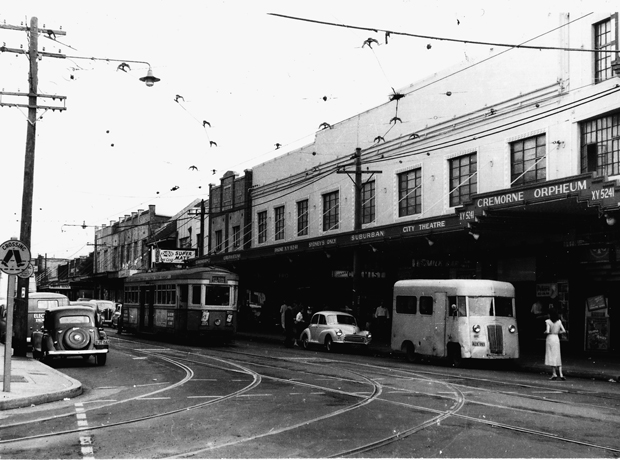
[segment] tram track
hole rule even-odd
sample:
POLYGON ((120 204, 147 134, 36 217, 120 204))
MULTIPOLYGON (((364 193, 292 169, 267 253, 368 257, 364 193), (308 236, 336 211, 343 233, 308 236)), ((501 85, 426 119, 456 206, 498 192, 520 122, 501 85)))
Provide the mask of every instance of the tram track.
MULTIPOLYGON (((189 352, 168 347, 133 349, 128 347, 127 351, 146 354, 184 369, 186 376, 173 384, 146 394, 98 406, 87 410, 92 411, 157 394, 172 389, 189 381, 194 374, 192 366, 199 365, 252 375, 253 382, 240 390, 212 400, 172 410, 159 414, 89 427, 90 431, 137 423, 215 404, 258 388, 264 379, 333 392, 358 398, 356 402, 346 407, 314 418, 218 445, 211 445, 178 454, 166 458, 179 458, 194 457, 207 452, 240 445, 301 428, 309 424, 336 417, 374 402, 391 403, 407 409, 429 412, 433 416, 425 421, 362 445, 340 451, 328 458, 354 456, 384 448, 451 417, 470 422, 570 444, 579 445, 616 455, 620 453, 620 449, 571 438, 555 433, 518 426, 491 420, 485 420, 459 413, 467 403, 478 404, 464 395, 467 389, 525 397, 533 397, 526 393, 485 389, 460 383, 448 382, 441 379, 454 379, 498 383, 504 382, 486 379, 457 376, 447 373, 412 370, 339 360, 332 355, 327 358, 302 358, 294 361, 289 358, 267 356, 227 349, 210 349, 211 354, 189 352), (304 363, 302 365, 335 367, 341 371, 349 364, 361 367, 380 376, 399 374, 405 378, 428 380, 446 387, 448 394, 427 393, 431 396, 450 399, 454 402, 447 411, 395 401, 382 397, 385 389, 399 388, 380 383, 377 379, 356 371, 347 370, 356 377, 351 382, 363 381, 371 387, 365 395, 335 389, 330 387, 278 377, 251 369, 250 367, 275 368, 281 371, 291 371, 283 364, 293 362, 304 363), (216 362, 199 361, 205 358, 216 362), (230 354, 237 357, 242 359, 232 359, 230 354)), ((78 428, 0 441, 0 445, 75 433, 84 431, 78 428)), ((0 427, 0 433, 6 428, 75 415, 73 411, 69 413, 0 427)), ((120 339, 116 346, 121 349, 121 341, 125 344, 132 343, 144 346, 144 342, 120 339)), ((553 402, 545 397, 544 402, 553 402)), ((340 375, 337 380, 344 380, 340 375)), ((506 405, 505 410, 512 409, 506 405)), ((534 388, 543 388, 529 385, 534 388)))

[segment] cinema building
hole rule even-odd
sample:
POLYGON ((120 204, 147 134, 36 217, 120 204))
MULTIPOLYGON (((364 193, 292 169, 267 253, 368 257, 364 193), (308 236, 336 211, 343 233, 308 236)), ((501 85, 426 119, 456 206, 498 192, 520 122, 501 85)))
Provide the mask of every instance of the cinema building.
POLYGON ((620 266, 616 259, 620 225, 620 89, 617 15, 593 14, 566 27, 569 19, 565 14, 554 24, 560 31, 545 38, 548 49, 513 49, 476 63, 472 61, 386 95, 386 103, 345 120, 321 127, 311 144, 254 167, 242 177, 229 176, 211 190, 210 203, 218 203, 226 195, 229 204, 211 209, 209 251, 196 263, 224 265, 239 272, 247 292, 264 292, 263 322, 277 322, 279 305, 286 299, 317 308, 351 308, 364 323, 382 300, 391 305, 393 283, 403 278, 487 278, 511 282, 516 288, 517 315, 522 347, 541 347, 543 319, 550 305, 559 308, 569 333, 563 345, 567 351, 619 352, 620 344, 620 266))

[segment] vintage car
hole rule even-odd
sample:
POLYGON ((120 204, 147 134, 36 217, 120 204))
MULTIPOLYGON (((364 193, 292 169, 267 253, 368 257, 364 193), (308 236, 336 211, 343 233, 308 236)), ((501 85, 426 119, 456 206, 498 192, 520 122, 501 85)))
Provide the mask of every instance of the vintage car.
MULTIPOLYGON (((85 298, 78 298, 77 302, 89 302, 94 304, 100 316, 99 317, 102 326, 112 326, 112 318, 116 309, 117 304, 114 302, 109 300, 105 300, 85 298)), ((71 302, 72 306, 75 302, 71 302)))
POLYGON ((314 344, 324 346, 327 351, 332 351, 334 346, 349 345, 366 346, 371 342, 372 336, 369 331, 362 331, 357 325, 355 317, 349 313, 338 311, 321 311, 314 314, 311 319, 309 326, 302 332, 300 339, 304 348, 308 349, 310 345, 314 344))
POLYGON ((99 323, 98 316, 95 309, 87 306, 79 306, 75 305, 46 310, 43 323, 43 329, 32 333, 33 358, 46 361, 56 357, 82 356, 85 360, 94 355, 96 364, 101 366, 105 365, 109 346, 109 341, 105 332, 99 323))

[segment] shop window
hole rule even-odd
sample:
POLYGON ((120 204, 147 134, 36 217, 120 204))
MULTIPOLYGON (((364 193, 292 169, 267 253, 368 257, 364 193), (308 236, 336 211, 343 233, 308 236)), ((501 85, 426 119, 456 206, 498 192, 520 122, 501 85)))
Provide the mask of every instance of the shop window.
POLYGON ((546 135, 542 134, 510 143, 511 155, 511 186, 516 186, 535 183, 545 181, 546 177, 546 135))
POLYGON ((304 236, 308 235, 308 225, 309 221, 308 214, 308 200, 304 200, 297 202, 297 236, 304 236))
POLYGON ((425 315, 432 315, 433 313, 433 297, 429 296, 421 296, 420 299, 419 304, 419 308, 420 314, 425 315))
POLYGON ((417 310, 417 297, 413 296, 396 296, 396 312, 400 314, 416 314, 417 310))
POLYGON ((327 231, 334 230, 339 228, 339 191, 328 193, 323 195, 323 231, 327 231))
POLYGON ((284 206, 280 206, 274 209, 275 221, 275 240, 283 240, 285 237, 285 210, 284 206))
POLYGON ((581 135, 581 172, 595 172, 601 176, 612 176, 620 174, 620 113, 617 112, 580 123, 581 135))
POLYGON ((221 252, 223 249, 223 234, 222 230, 216 230, 215 233, 215 243, 216 249, 215 247, 216 252, 221 252))
POLYGON ((449 164, 450 170, 450 206, 452 207, 460 205, 471 200, 472 196, 477 193, 477 153, 466 155, 451 159, 449 164))
POLYGON ((363 184, 362 193, 362 223, 367 224, 371 223, 375 221, 375 181, 370 181, 363 184))
POLYGON ((617 21, 617 14, 611 17, 594 25, 594 49, 601 50, 594 53, 594 78, 596 84, 614 77, 611 63, 617 56, 616 52, 617 39, 616 35, 617 21))
POLYGON ((258 213, 258 243, 265 243, 267 239, 267 211, 262 211, 258 213))

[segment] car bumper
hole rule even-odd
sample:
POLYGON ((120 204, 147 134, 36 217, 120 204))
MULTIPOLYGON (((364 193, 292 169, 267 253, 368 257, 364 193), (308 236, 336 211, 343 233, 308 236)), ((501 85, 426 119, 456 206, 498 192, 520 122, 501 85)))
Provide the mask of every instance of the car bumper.
POLYGON ((90 349, 88 350, 53 350, 47 351, 47 354, 51 356, 70 355, 74 355, 78 356, 82 355, 86 355, 105 354, 109 352, 109 349, 90 349))

